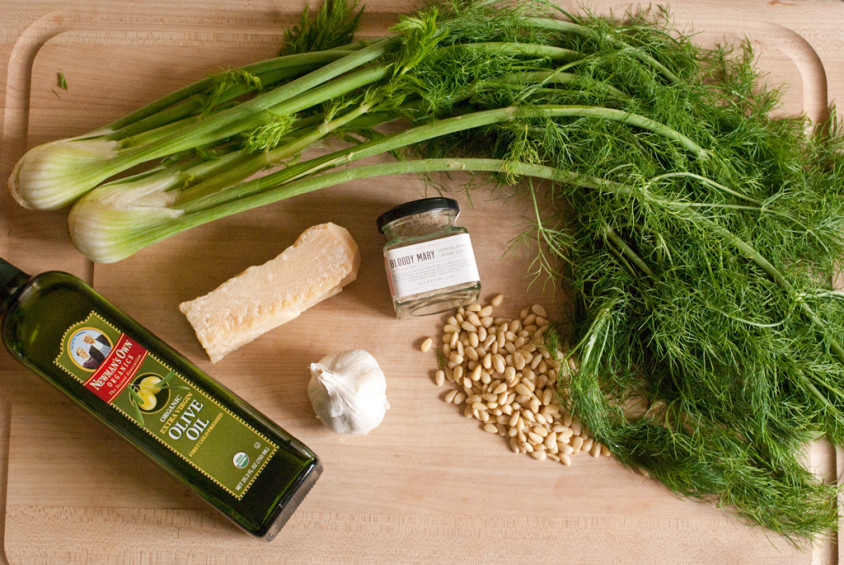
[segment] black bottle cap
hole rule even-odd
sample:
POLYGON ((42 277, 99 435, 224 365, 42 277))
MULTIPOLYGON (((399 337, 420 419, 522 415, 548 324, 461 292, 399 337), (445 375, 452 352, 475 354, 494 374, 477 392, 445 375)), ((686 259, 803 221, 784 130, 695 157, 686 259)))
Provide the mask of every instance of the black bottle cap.
POLYGON ((13 280, 23 274, 22 271, 4 260, 0 257, 0 289, 6 288, 13 280))
POLYGON ((384 213, 377 218, 377 225, 379 232, 383 232, 383 227, 391 222, 404 217, 424 212, 442 209, 450 209, 458 213, 460 212, 459 203, 455 200, 443 197, 431 197, 412 201, 399 205, 384 213))
POLYGON ((17 291, 29 277, 19 269, 4 260, 0 257, 0 316, 4 313, 10 301, 17 291))

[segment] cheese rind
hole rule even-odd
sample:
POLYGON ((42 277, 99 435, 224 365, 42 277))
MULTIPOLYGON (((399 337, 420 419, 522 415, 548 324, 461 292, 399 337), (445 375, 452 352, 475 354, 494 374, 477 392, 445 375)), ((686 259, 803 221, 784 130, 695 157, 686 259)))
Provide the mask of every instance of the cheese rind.
POLYGON ((356 279, 360 261, 360 251, 350 233, 344 228, 332 223, 326 223, 307 228, 293 244, 275 258, 262 265, 250 267, 207 294, 179 304, 179 308, 187 318, 211 361, 216 362, 228 354, 270 330, 297 317, 304 311, 325 299, 340 292, 343 287, 356 279))

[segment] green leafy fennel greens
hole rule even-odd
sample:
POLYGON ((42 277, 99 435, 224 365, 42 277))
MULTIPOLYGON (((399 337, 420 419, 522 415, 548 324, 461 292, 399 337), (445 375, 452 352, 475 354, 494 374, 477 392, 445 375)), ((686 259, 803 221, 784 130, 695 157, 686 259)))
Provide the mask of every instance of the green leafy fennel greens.
POLYGON ((577 368, 562 376, 560 390, 572 411, 622 464, 644 471, 681 495, 712 501, 799 544, 836 530, 838 486, 811 473, 803 462, 807 444, 821 437, 844 444, 844 295, 832 284, 842 252, 842 141, 834 109, 818 124, 801 117, 778 117, 780 92, 763 86, 748 45, 705 49, 673 27, 662 11, 629 13, 620 18, 565 12, 542 2, 435 3, 401 19, 384 37, 356 42, 351 35, 361 16, 343 0, 328 0, 321 10, 289 32, 281 56, 191 85, 94 133, 34 149, 21 160, 9 184, 24 206, 52 208, 73 204, 69 218, 72 240, 92 261, 115 261, 185 229, 261 205, 351 180, 403 173, 468 172, 535 203, 536 225, 527 235, 538 240, 537 271, 570 288, 576 301, 570 355, 577 368), (346 143, 305 159, 302 153, 331 137, 346 143), (382 163, 359 163, 382 154, 382 163))

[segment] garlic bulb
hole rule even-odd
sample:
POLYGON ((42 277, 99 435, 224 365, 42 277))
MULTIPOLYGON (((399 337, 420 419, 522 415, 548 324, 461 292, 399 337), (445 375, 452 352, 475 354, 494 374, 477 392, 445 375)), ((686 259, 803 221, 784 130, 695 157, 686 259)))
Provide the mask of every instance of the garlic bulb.
POLYGON ((366 351, 357 349, 327 356, 318 362, 310 364, 311 377, 308 387, 308 395, 317 416, 328 428, 337 433, 359 435, 367 434, 381 423, 389 406, 386 396, 386 379, 375 358, 366 351))

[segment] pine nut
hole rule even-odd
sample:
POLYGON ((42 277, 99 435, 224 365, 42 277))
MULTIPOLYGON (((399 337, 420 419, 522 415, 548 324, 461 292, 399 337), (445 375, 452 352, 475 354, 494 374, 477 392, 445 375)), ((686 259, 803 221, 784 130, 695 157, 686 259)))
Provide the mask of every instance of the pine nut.
POLYGON ((499 354, 497 354, 492 357, 492 365, 496 372, 500 374, 504 373, 506 366, 504 357, 499 354))
POLYGON ((479 342, 480 343, 484 343, 488 336, 488 335, 487 331, 485 327, 481 326, 478 330, 477 334, 479 342))
POLYGON ((469 312, 466 317, 466 321, 473 326, 473 330, 482 325, 481 319, 476 312, 469 312))
POLYGON ((544 307, 539 304, 534 304, 531 308, 531 312, 538 316, 545 318, 547 317, 547 313, 544 307))
POLYGON ((451 334, 451 338, 449 342, 449 346, 453 349, 455 347, 459 340, 460 335, 459 332, 456 332, 451 334))
POLYGON ((476 382, 480 380, 481 374, 483 371, 483 366, 481 365, 476 365, 471 374, 470 378, 471 380, 476 382))
POLYGON ((503 301, 503 297, 504 298, 502 294, 497 294, 499 295, 494 296, 491 301, 490 303, 493 307, 497 307, 501 305, 503 301))
MULTIPOLYGON (((469 345, 465 350, 465 356, 469 359, 473 361, 478 361, 480 358, 475 346, 469 345)), ((471 335, 476 335, 475 333, 471 335)))
POLYGON ((435 374, 435 382, 437 386, 442 386, 445 382, 445 374, 443 370, 438 370, 435 374))
POLYGON ((471 347, 473 349, 477 348, 480 343, 478 332, 471 332, 469 335, 469 344, 471 347))
POLYGON ((530 397, 531 396, 531 392, 524 383, 524 380, 515 385, 514 389, 516 393, 523 396, 530 397))
POLYGON ((528 395, 521 395, 516 396, 516 400, 521 406, 525 406, 529 404, 531 397, 528 393, 528 395))
POLYGON ((543 438, 546 438, 549 434, 549 433, 548 429, 541 425, 537 425, 532 427, 532 431, 543 438))

